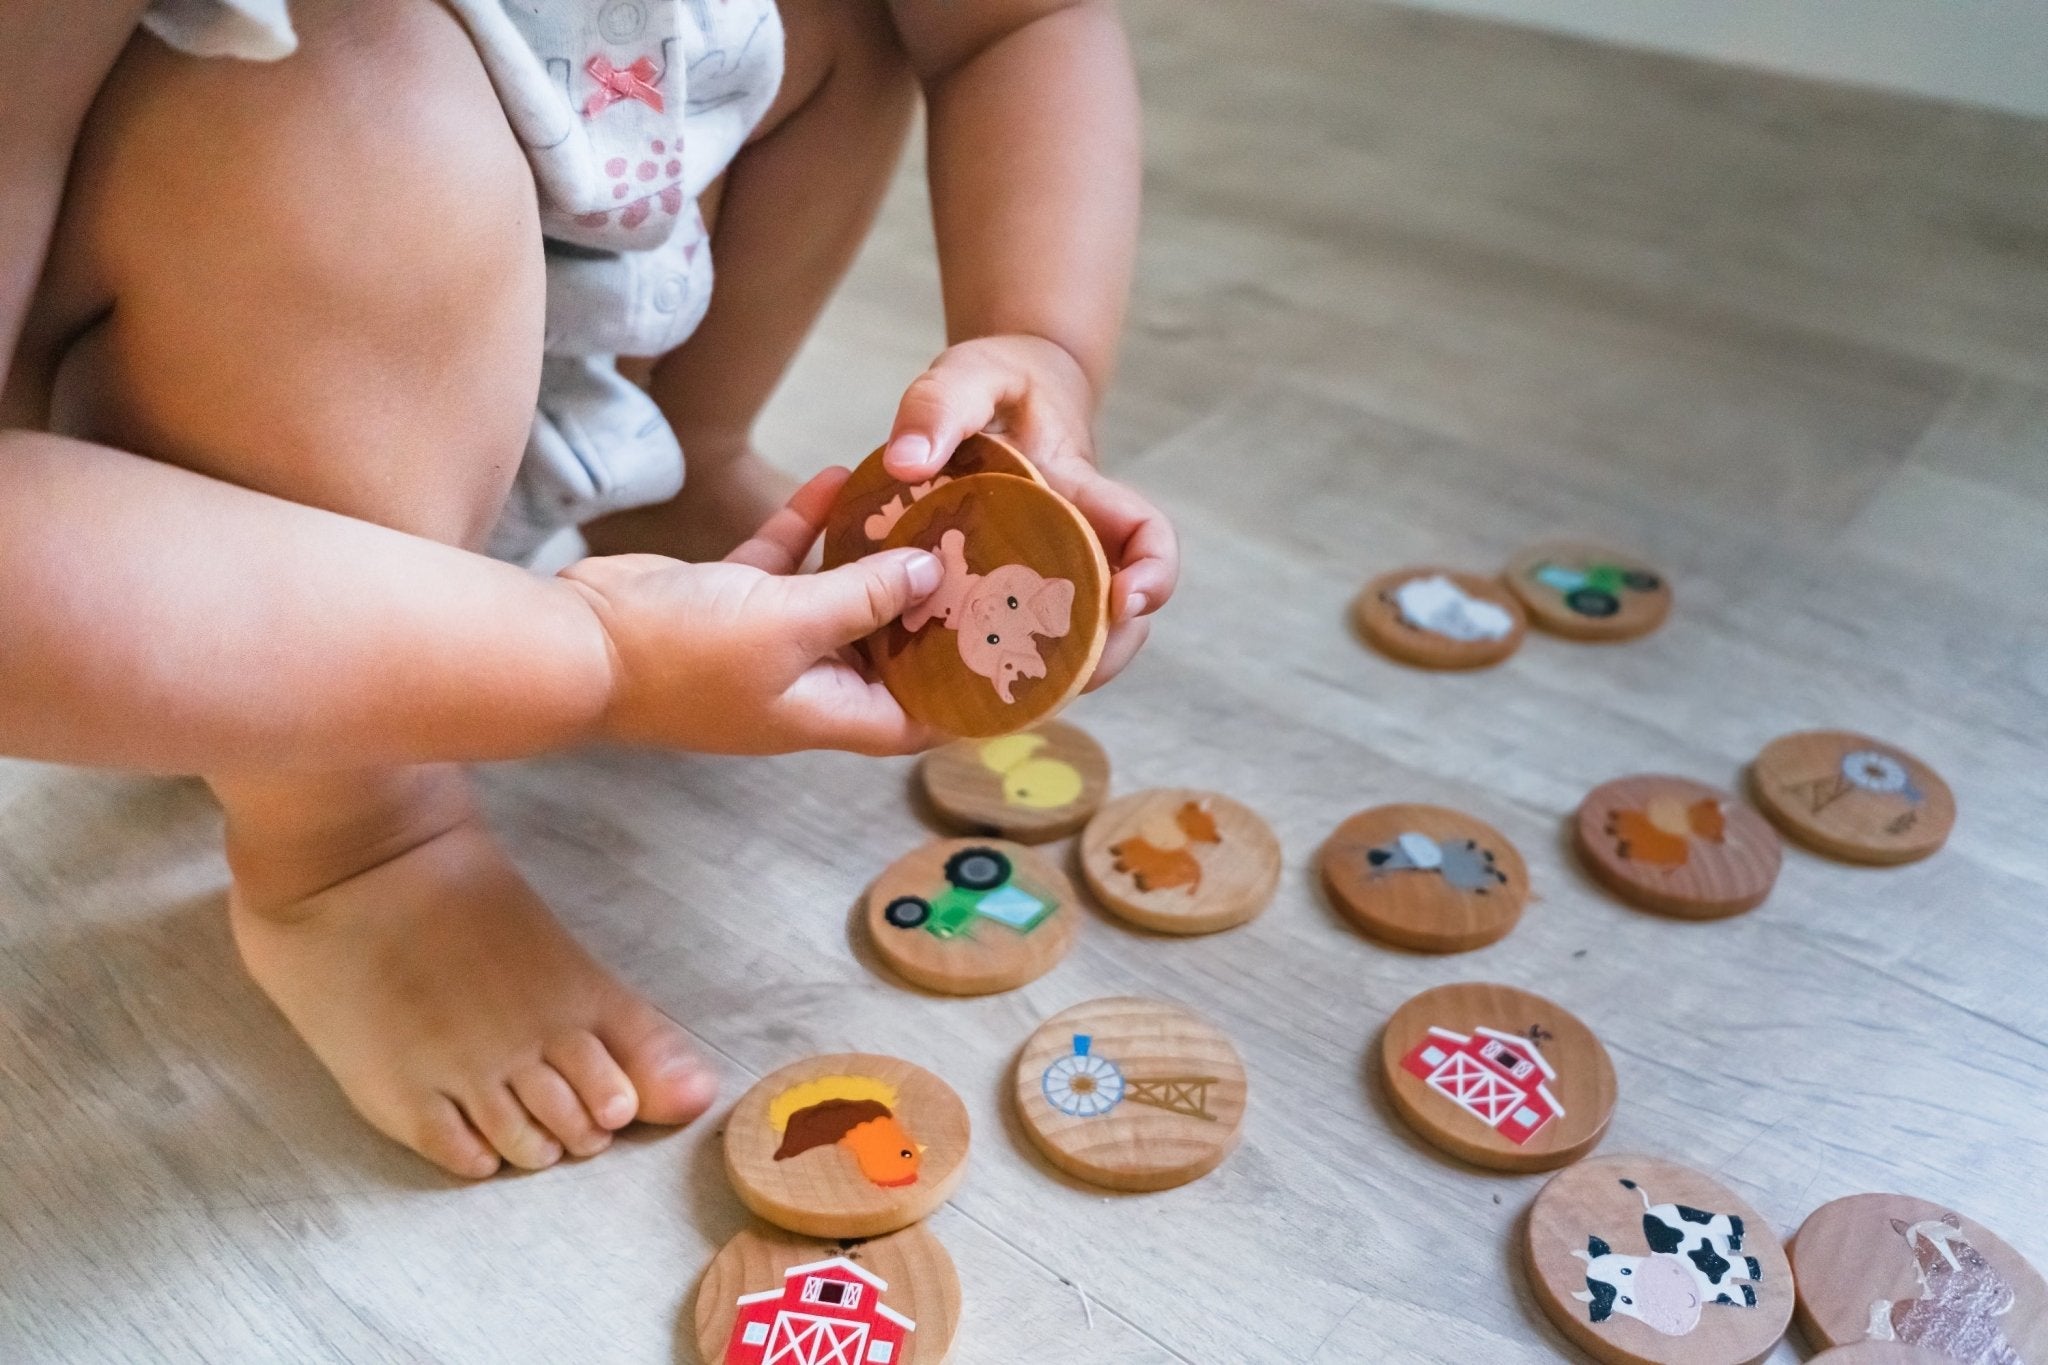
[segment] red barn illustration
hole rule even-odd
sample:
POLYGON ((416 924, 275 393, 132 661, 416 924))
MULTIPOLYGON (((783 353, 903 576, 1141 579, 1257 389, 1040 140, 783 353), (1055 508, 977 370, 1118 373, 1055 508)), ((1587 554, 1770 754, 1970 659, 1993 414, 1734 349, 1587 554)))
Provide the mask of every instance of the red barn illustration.
POLYGON ((842 1256, 787 1269, 782 1287, 739 1297, 738 1314, 723 1365, 893 1365, 900 1361, 907 1336, 915 1330, 915 1322, 880 1302, 888 1283, 842 1256))
POLYGON ((1548 1087, 1557 1074, 1530 1039, 1482 1026, 1471 1036, 1435 1027, 1403 1058, 1403 1068, 1518 1145, 1525 1144, 1542 1126, 1566 1112, 1548 1087))

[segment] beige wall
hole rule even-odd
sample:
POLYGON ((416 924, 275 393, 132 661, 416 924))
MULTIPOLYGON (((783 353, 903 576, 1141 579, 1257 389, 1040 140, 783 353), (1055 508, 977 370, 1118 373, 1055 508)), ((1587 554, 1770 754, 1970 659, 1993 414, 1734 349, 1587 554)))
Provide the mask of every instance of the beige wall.
POLYGON ((1573 32, 1617 42, 1867 84, 2048 116, 2048 0, 1405 0, 1414 3, 1573 32))

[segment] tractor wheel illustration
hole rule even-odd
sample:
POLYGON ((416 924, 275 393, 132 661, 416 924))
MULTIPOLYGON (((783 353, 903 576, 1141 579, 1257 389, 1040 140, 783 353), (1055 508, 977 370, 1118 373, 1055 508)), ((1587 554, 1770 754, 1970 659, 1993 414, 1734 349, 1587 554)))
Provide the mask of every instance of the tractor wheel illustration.
POLYGON ((894 927, 905 929, 915 929, 926 923, 932 912, 931 904, 922 898, 911 896, 903 896, 890 901, 884 909, 884 920, 894 927))
POLYGON ((998 851, 983 846, 959 851, 947 861, 944 871, 947 879, 953 886, 970 891, 987 891, 995 889, 1009 880, 1012 870, 1010 860, 998 851))
POLYGON ((1596 588, 1581 588, 1568 593, 1564 599, 1567 606, 1577 614, 1593 618, 1604 618, 1614 616, 1621 608, 1620 600, 1612 593, 1596 588))
POLYGON ((1624 570, 1621 576, 1624 586, 1631 590, 1642 592, 1655 592, 1661 587, 1661 580, 1656 574, 1641 570, 1624 570))
POLYGON ((1127 1082, 1116 1063, 1091 1053, 1091 1038, 1076 1035, 1073 1053, 1055 1059, 1042 1074, 1042 1090, 1048 1102, 1061 1113, 1078 1118, 1092 1118, 1107 1114, 1123 1100, 1127 1082))

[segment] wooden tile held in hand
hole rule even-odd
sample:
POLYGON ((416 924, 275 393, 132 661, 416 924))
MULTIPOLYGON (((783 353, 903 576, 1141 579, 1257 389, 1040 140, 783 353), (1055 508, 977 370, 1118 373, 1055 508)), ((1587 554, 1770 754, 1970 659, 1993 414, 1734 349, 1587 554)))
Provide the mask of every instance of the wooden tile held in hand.
POLYGON ((1374 807, 1346 819, 1329 837, 1318 856, 1324 884, 1337 908, 1369 935, 1415 951, 1464 952, 1496 941, 1514 929, 1529 894, 1528 871, 1519 853, 1497 830, 1463 813, 1432 805, 1400 804, 1374 807))
POLYGON ((879 551, 906 510, 936 488, 962 477, 984 473, 1001 473, 1043 483, 1042 476, 1024 455, 1001 438, 982 433, 964 438, 941 473, 925 483, 908 486, 887 473, 882 465, 886 446, 876 448, 853 471, 829 512, 823 537, 822 564, 828 569, 879 551))
POLYGON ((1101 654, 1108 628, 1109 565, 1086 519, 1059 495, 1032 480, 992 473, 959 478, 934 489, 903 513, 882 548, 920 547, 939 557, 945 573, 937 590, 864 642, 874 671, 911 716, 950 736, 989 737, 1011 733, 1054 714, 1085 687, 1101 654))
POLYGON ((892 864, 866 892, 863 918, 869 938, 882 960, 904 979, 927 990, 950 995, 981 995, 1013 989, 1038 978, 1059 962, 1071 947, 1078 918, 1075 889, 1065 874, 1045 856, 1017 843, 988 839, 957 839, 928 844, 892 864))
POLYGON ((1034 1144, 1054 1166, 1079 1179, 1116 1191, 1155 1191, 1188 1183, 1217 1168, 1237 1145, 1247 1102, 1247 1072, 1234 1046, 1222 1032, 1187 1008, 1165 1002, 1128 997, 1097 1000, 1064 1010, 1044 1023, 1025 1044, 1015 1066, 1014 1091, 1018 1112, 1034 1144))
POLYGON ((1771 1352, 1790 1324, 1794 1293, 1791 1267, 1771 1225, 1741 1198, 1695 1169, 1648 1157, 1612 1156, 1582 1162, 1553 1177, 1536 1196, 1522 1230, 1524 1260, 1539 1306, 1573 1343, 1607 1365, 1751 1365, 1771 1352))
POLYGON ((1380 1071, 1392 1104, 1409 1127, 1432 1145, 1471 1164, 1522 1173, 1553 1169, 1584 1157, 1604 1137, 1616 1104, 1617 1083, 1611 1060, 1595 1034, 1569 1011, 1537 995, 1502 984, 1458 983, 1430 989, 1408 1000, 1390 1018, 1379 1036, 1380 1071))
POLYGON ((1107 796, 1110 774, 1108 756, 1092 736, 1078 727, 1056 719, 1013 734, 987 739, 959 740, 928 752, 917 768, 923 789, 937 812, 948 822, 969 832, 993 834, 1031 844, 1063 837, 1081 828, 1107 796))
POLYGON ((725 1119, 725 1170, 740 1201, 761 1218, 794 1232, 822 1238, 874 1237, 923 1219, 950 1197, 964 1175, 970 1132, 968 1113, 955 1092, 934 1074, 901 1059, 865 1054, 815 1056, 776 1070, 745 1093, 725 1119))

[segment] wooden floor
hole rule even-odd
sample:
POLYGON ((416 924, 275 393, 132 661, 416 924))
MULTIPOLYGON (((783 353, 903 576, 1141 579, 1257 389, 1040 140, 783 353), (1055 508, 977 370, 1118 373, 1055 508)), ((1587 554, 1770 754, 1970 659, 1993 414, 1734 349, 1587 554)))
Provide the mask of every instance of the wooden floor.
MULTIPOLYGON (((1605 1036, 1622 1096, 1605 1152, 1654 1152, 1715 1173, 1784 1230, 1837 1194, 1894 1188, 1954 1204, 2048 1267, 2048 949, 2048 125, 1636 54, 1346 0, 1134 0, 1151 121, 1147 236, 1124 376, 1104 422, 1105 459, 1168 506, 1186 538, 1186 586, 1136 667, 1072 713, 1109 745, 1121 789, 1180 782, 1224 789, 1266 813, 1289 853, 1281 895, 1261 921, 1205 941, 1148 939, 1093 915, 1072 958, 1027 990, 970 1003, 924 998, 883 980, 847 939, 848 909, 870 874, 926 835, 905 797, 906 766, 823 754, 760 762, 597 753, 493 770, 486 787, 524 867, 592 945, 694 1032, 736 1095, 755 1076, 808 1052, 860 1047, 916 1059, 956 1085, 978 1125, 969 1183, 935 1221, 966 1286, 959 1363, 1534 1362, 1564 1353, 1515 1271, 1509 1235, 1540 1182, 1460 1169, 1410 1139, 1365 1076, 1376 1027, 1409 994, 1446 981, 1495 978, 1553 995, 1605 1036), (1765 739, 1812 724, 1868 728, 1925 755, 1954 782, 1963 818, 1946 853, 1901 871, 1861 871, 1792 852, 1771 902, 1732 923, 1679 924, 1619 908, 1562 851, 1561 820, 1590 785, 1630 770, 1672 770, 1727 784, 1765 739), (1238 1038, 1253 1074, 1246 1144, 1218 1175, 1167 1195, 1109 1198, 1054 1177, 999 1102, 1011 1054, 1040 1018, 1107 993, 1153 993, 1197 1005, 1238 1038), (1649 550, 1678 582, 1676 618, 1643 644, 1598 650, 1535 637, 1509 665, 1477 677, 1425 676, 1371 656, 1345 630, 1345 601, 1370 573, 1418 558, 1493 567, 1526 540, 1564 530, 1602 534, 1649 550), (1504 829, 1526 853, 1541 901, 1503 944, 1446 960, 1383 951, 1344 928, 1311 887, 1309 855, 1344 814, 1391 799, 1459 805, 1504 829)), ((743 1218, 720 1173, 715 1121, 535 1177, 457 1188, 369 1133, 238 970, 224 929, 217 815, 197 785, 7 765, 0 788, 0 1360, 686 1361, 692 1280, 743 1218)), ((876 441, 903 383, 936 347, 936 294, 918 185, 908 169, 876 239, 768 423, 765 439, 793 468, 855 457, 876 441)))

